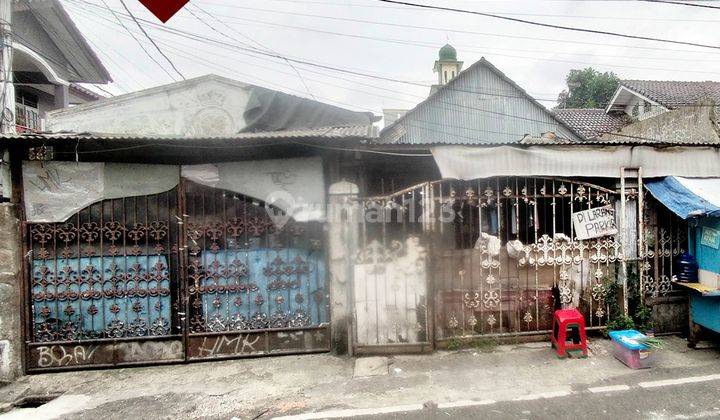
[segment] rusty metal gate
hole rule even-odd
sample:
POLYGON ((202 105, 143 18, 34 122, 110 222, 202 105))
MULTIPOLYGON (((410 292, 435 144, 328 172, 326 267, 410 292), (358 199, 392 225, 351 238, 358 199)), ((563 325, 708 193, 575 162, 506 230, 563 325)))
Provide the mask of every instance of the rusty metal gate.
POLYGON ((688 249, 688 227, 687 222, 681 219, 655 200, 647 200, 644 215, 645 230, 641 260, 640 290, 641 296, 649 298, 668 295, 672 290, 672 284, 677 258, 688 249))
POLYGON ((639 267, 639 276, 637 286, 630 289, 631 298, 636 295, 640 305, 647 309, 651 309, 653 325, 652 326, 656 333, 672 333, 685 332, 688 327, 688 308, 686 290, 673 288, 677 258, 688 250, 688 223, 673 213, 646 193, 643 222, 644 228, 642 245, 638 263, 639 267))
POLYGON ((27 367, 29 371, 72 368, 87 366, 98 367, 184 360, 182 340, 182 323, 177 310, 181 301, 179 277, 180 272, 178 196, 177 189, 159 195, 107 200, 89 206, 68 219, 65 223, 25 225, 29 299, 26 314, 27 367))
MULTIPOLYGON (((322 227, 319 223, 298 223, 289 218, 286 223, 273 223, 264 204, 235 193, 204 187, 183 181, 179 187, 161 194, 105 200, 89 206, 62 223, 24 223, 26 303, 25 313, 26 367, 28 372, 126 365, 168 363, 191 360, 319 351, 329 351, 328 317, 322 227)), ((282 220, 286 220, 278 209, 272 209, 282 220)))
POLYGON ((574 212, 599 207, 613 207, 619 195, 607 188, 587 183, 563 179, 506 177, 471 181, 442 181, 426 183, 387 196, 367 198, 364 202, 366 212, 360 250, 355 271, 355 331, 356 347, 365 350, 368 344, 390 348, 400 344, 415 350, 426 350, 430 343, 443 347, 451 340, 479 337, 546 333, 550 329, 553 310, 565 306, 577 306, 584 314, 590 327, 599 327, 606 322, 608 315, 609 283, 618 277, 623 255, 620 235, 582 241, 577 239, 571 217, 574 212), (398 299, 396 295, 407 283, 412 287, 414 299, 398 299), (398 283, 396 271, 402 272, 398 283))
POLYGON ((202 186, 187 182, 185 186, 185 246, 188 257, 186 269, 187 289, 187 346, 189 359, 224 358, 251 355, 329 351, 328 296, 325 279, 326 275, 322 225, 318 223, 300 223, 290 219, 285 224, 271 219, 270 214, 282 215, 278 208, 269 213, 265 205, 234 193, 202 186))

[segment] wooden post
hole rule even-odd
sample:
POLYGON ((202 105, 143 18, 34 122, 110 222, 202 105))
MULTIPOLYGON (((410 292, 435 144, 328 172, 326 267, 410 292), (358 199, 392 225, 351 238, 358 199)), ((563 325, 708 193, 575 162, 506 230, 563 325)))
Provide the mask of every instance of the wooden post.
MULTIPOLYGON (((621 210, 620 221, 621 223, 620 230, 623 239, 627 233, 626 208, 626 179, 625 181, 626 170, 625 166, 620 168, 621 196, 621 210)), ((620 275, 622 278, 623 302, 624 315, 628 315, 627 276, 627 266, 625 256, 625 246, 622 247, 623 257, 621 264, 621 271, 620 275)))

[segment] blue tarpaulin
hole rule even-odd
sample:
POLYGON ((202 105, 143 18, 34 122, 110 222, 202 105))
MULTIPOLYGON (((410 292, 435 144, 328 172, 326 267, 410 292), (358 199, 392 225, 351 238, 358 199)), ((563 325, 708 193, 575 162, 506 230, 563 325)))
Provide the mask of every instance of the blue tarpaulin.
POLYGON ((720 217, 720 178, 686 178, 670 176, 646 181, 645 186, 656 199, 662 203, 670 210, 683 219, 694 217, 720 217))

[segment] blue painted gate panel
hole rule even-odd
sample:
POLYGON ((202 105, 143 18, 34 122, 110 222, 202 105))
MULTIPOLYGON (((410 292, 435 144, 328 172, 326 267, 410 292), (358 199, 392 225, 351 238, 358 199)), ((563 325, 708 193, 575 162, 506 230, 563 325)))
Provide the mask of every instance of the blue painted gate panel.
POLYGON ((260 248, 243 251, 233 251, 203 252, 202 257, 205 273, 203 282, 202 300, 207 331, 246 330, 273 328, 293 328, 317 326, 327 322, 327 312, 324 304, 326 292, 325 285, 325 262, 322 252, 290 248, 279 250, 260 248))
POLYGON ((170 285, 166 256, 141 256, 113 256, 48 260, 34 259, 32 264, 34 316, 35 331, 39 341, 73 340, 95 338, 117 338, 127 336, 165 335, 169 333, 171 316, 170 285))

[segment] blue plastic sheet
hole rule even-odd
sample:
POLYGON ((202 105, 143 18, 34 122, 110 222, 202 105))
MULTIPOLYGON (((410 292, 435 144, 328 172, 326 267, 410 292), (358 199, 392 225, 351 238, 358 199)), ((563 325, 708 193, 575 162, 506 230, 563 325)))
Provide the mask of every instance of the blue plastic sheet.
POLYGON ((670 176, 646 181, 645 186, 655 198, 666 206, 671 211, 683 219, 707 216, 716 217, 720 216, 720 207, 713 204, 705 198, 697 194, 689 189, 674 177, 670 176))

